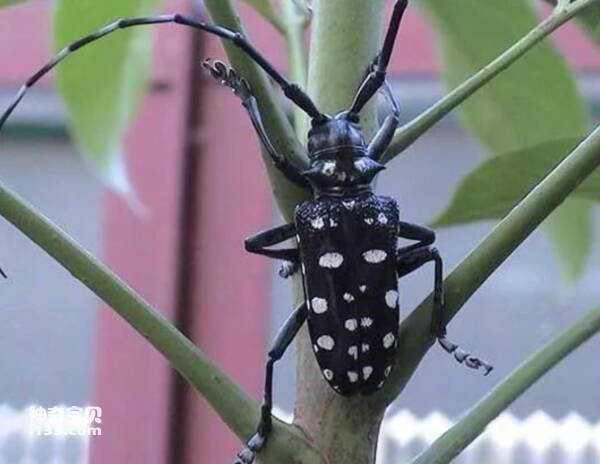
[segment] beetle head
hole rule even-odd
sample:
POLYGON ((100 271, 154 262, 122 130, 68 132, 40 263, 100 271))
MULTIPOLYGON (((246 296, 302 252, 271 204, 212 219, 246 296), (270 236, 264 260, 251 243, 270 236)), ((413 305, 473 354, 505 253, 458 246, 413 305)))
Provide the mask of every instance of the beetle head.
POLYGON ((308 135, 308 148, 310 160, 310 168, 304 174, 314 188, 318 191, 343 193, 368 188, 376 174, 385 168, 367 155, 367 145, 363 134, 357 121, 350 120, 344 113, 336 117, 313 122, 313 125, 308 135))
POLYGON ((366 150, 366 142, 358 123, 350 121, 343 117, 336 117, 322 120, 314 121, 311 129, 308 134, 308 149, 310 158, 321 157, 331 153, 335 153, 339 156, 358 154, 364 154, 366 150))

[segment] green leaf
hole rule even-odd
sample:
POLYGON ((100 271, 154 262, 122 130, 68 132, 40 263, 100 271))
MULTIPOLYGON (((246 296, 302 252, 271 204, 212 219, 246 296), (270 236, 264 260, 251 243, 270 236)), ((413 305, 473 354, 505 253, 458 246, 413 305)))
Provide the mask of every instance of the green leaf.
MULTIPOLYGON (((563 159, 563 154, 572 151, 578 140, 564 140, 544 144, 525 151, 520 151, 500 157, 493 158, 483 163, 465 177, 454 194, 449 206, 435 221, 436 226, 449 226, 481 220, 489 220, 503 218, 530 190, 532 185, 536 185, 563 159)), ((600 172, 594 172, 574 193, 575 198, 569 198, 569 208, 558 208, 546 222, 546 231, 564 264, 564 271, 569 283, 576 281, 583 271, 590 255, 593 240, 591 219, 592 200, 600 201, 600 172), (571 240, 562 240, 565 235, 571 240)))
MULTIPOLYGON (((480 140, 493 156, 502 156, 519 152, 529 155, 532 150, 549 143, 552 150, 551 157, 568 154, 568 150, 559 143, 555 147, 556 140, 578 140, 585 135, 589 125, 589 117, 586 105, 577 87, 571 71, 562 58, 548 42, 539 45, 461 106, 459 116, 465 127, 480 140)), ((421 4, 435 25, 442 58, 444 76, 449 86, 454 87, 513 44, 539 21, 528 0, 504 0, 501 10, 492 2, 482 2, 478 0, 458 0, 451 2, 442 2, 435 0, 423 0, 421 4)), ((470 212, 448 207, 437 223, 458 223, 469 217, 499 218, 535 184, 523 185, 523 176, 517 173, 515 179, 501 185, 497 184, 497 173, 486 170, 487 178, 481 179, 482 171, 477 177, 480 184, 476 190, 468 190, 464 184, 459 187, 461 199, 467 204, 476 203, 478 210, 470 212), (498 197, 506 199, 498 203, 483 204, 484 198, 492 201, 498 197), (496 195, 480 194, 484 184, 488 191, 493 191, 496 195), (457 218, 451 217, 456 212, 457 218)), ((569 227, 559 227, 561 233, 550 233, 553 242, 568 269, 582 268, 581 262, 576 263, 571 248, 574 241, 592 239, 592 223, 579 204, 577 213, 563 213, 576 221, 569 227)), ((523 162, 522 169, 539 172, 538 166, 527 168, 523 162)), ((590 248, 589 241, 581 243, 583 250, 590 248)), ((567 202, 560 208, 569 209, 571 205, 567 202)))
POLYGON ((545 230, 555 247, 555 251, 562 261, 564 266, 563 270, 568 284, 574 284, 582 274, 585 268, 592 250, 593 236, 592 215, 593 203, 587 199, 569 198, 569 208, 559 208, 545 221, 545 230), (563 238, 568 236, 568 240, 563 238))
MULTIPOLYGON (((537 46, 518 62, 460 106, 459 116, 469 130, 496 156, 530 146, 536 146, 549 140, 584 136, 589 127, 588 113, 570 70, 562 58, 549 43, 545 42, 537 46)), ((437 0, 423 0, 420 4, 424 6, 428 16, 435 23, 438 42, 442 56, 444 77, 450 87, 456 86, 513 44, 537 24, 537 18, 531 8, 529 0, 504 0, 501 9, 492 2, 484 2, 477 0, 457 0, 450 2, 441 2, 437 0)))
MULTIPOLYGON (((151 40, 149 27, 138 27, 114 33, 79 50, 58 68, 58 84, 71 116, 75 139, 85 159, 98 176, 120 193, 127 195, 132 193, 127 178, 122 157, 121 139, 145 92, 151 57, 151 40)), ((141 16, 152 12, 161 4, 160 0, 57 0, 54 20, 54 36, 56 49, 60 49, 70 43, 122 17, 141 16)))
POLYGON ((243 0, 247 3, 253 7, 259 12, 261 13, 263 17, 269 21, 280 33, 284 33, 285 29, 282 19, 278 13, 274 10, 269 0, 243 0))
MULTIPOLYGON (((434 225, 438 227, 451 226, 475 221, 497 219, 504 217, 513 207, 559 163, 566 153, 568 153, 579 143, 580 139, 570 138, 566 139, 543 143, 538 146, 516 151, 507 155, 496 157, 486 160, 463 178, 454 193, 446 209, 434 220, 434 225)), ((591 176, 599 181, 597 174, 591 176)))

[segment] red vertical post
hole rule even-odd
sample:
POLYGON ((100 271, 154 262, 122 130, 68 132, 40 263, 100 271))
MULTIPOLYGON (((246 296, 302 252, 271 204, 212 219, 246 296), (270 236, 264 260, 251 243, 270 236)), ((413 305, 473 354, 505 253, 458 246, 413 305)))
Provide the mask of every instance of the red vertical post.
MULTIPOLYGON (((133 185, 146 209, 145 214, 137 214, 120 198, 107 193, 104 232, 104 261, 171 320, 176 318, 176 312, 179 266, 179 227, 181 216, 183 167, 188 137, 187 120, 190 88, 189 71, 192 49, 192 34, 189 29, 168 25, 155 28, 155 62, 151 90, 126 141, 127 163, 133 185)), ((103 308, 98 317, 94 403, 103 408, 102 436, 91 439, 93 463, 164 464, 169 462, 169 432, 171 424, 171 391, 173 371, 163 357, 108 308, 103 308)), ((180 12, 185 2, 169 2, 169 8, 180 12)))
MULTIPOLYGON (((260 154, 259 143, 249 119, 238 98, 207 77, 203 77, 202 86, 206 89, 198 101, 199 119, 197 137, 197 186, 195 194, 195 209, 190 212, 196 219, 195 231, 189 250, 193 255, 194 268, 189 303, 188 330, 194 341, 223 369, 258 400, 262 397, 264 366, 270 309, 270 279, 273 262, 244 252, 243 242, 245 238, 273 224, 273 199, 260 154)), ((179 463, 207 462, 218 463, 230 462, 242 444, 198 395, 186 388, 182 420, 184 441, 179 463)), ((242 14, 253 41, 280 69, 286 69, 282 54, 283 43, 274 30, 250 8, 242 8, 242 14)), ((217 40, 207 37, 202 55, 208 57, 223 57, 222 47, 217 40)))

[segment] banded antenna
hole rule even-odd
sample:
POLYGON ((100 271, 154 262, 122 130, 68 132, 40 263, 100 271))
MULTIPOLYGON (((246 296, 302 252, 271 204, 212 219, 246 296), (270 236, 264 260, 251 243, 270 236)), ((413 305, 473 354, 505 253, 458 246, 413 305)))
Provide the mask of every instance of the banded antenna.
POLYGON ((223 27, 200 21, 181 14, 167 14, 154 16, 125 19, 120 19, 76 41, 65 47, 36 72, 26 80, 9 106, 0 118, 0 130, 31 87, 35 85, 39 80, 66 58, 77 50, 114 32, 131 27, 169 23, 181 25, 204 31, 230 41, 244 52, 278 84, 286 97, 299 107, 313 119, 318 120, 323 119, 324 115, 319 111, 308 95, 297 85, 290 82, 275 69, 268 61, 242 34, 223 27))

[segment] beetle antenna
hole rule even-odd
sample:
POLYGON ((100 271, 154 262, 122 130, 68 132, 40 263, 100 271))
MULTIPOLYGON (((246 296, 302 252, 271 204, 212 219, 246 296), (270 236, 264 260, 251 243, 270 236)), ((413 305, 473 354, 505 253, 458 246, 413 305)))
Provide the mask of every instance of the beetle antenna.
POLYGON ((321 119, 325 116, 318 110, 308 95, 296 84, 290 82, 278 72, 246 38, 243 34, 180 14, 167 14, 163 15, 125 19, 120 19, 72 43, 61 50, 43 66, 31 76, 25 82, 0 118, 0 131, 14 110, 24 97, 28 90, 69 55, 81 48, 114 32, 131 27, 171 23, 185 26, 211 33, 231 42, 242 50, 280 86, 286 96, 313 119, 321 119))
POLYGON ((393 12, 383 45, 381 51, 369 67, 370 72, 359 88, 357 94, 349 111, 350 114, 358 114, 366 104, 381 87, 386 79, 387 68, 389 64, 402 19, 408 4, 408 0, 397 0, 393 12))

